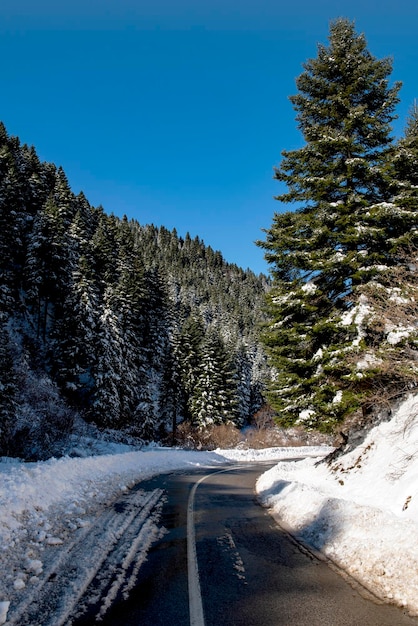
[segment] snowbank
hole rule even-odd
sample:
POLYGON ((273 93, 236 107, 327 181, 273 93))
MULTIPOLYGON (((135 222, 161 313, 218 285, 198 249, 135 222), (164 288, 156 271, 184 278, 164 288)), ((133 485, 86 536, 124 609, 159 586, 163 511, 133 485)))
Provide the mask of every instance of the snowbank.
POLYGON ((256 485, 261 501, 269 507, 277 520, 299 539, 323 553, 379 597, 407 608, 413 614, 418 614, 418 545, 416 541, 418 533, 418 398, 412 395, 402 405, 390 421, 381 423, 371 431, 361 446, 334 461, 330 466, 316 463, 313 458, 293 463, 280 463, 261 477, 256 485))

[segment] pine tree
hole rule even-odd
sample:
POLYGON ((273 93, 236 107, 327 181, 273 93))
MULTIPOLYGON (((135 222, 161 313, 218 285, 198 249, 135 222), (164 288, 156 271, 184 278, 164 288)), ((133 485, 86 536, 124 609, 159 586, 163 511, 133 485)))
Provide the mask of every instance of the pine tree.
POLYGON ((124 367, 123 348, 117 311, 113 310, 113 291, 109 286, 105 292, 97 333, 97 340, 96 355, 92 372, 94 380, 94 391, 89 418, 100 426, 118 428, 122 425, 124 403, 119 392, 124 381, 124 367))
POLYGON ((237 413, 238 417, 237 421, 240 426, 247 424, 250 420, 252 407, 252 364, 246 346, 240 344, 235 351, 234 359, 237 381, 237 394, 238 402, 237 413))
POLYGON ((62 307, 62 315, 55 323, 52 346, 54 357, 52 365, 52 373, 66 396, 77 408, 85 410, 89 408, 95 388, 93 373, 96 368, 96 363, 100 309, 98 293, 92 272, 92 265, 84 255, 79 258, 79 267, 73 272, 73 276, 62 307))
POLYGON ((177 426, 184 417, 186 413, 186 396, 182 377, 181 358, 183 353, 181 337, 179 324, 173 323, 173 329, 170 335, 170 340, 165 353, 162 363, 163 373, 160 398, 160 406, 159 413, 161 421, 161 428, 164 434, 171 431, 171 438, 174 443, 176 439, 177 426))
POLYGON ((214 330, 208 332, 202 346, 201 359, 198 370, 196 385, 192 392, 191 409, 193 425, 199 428, 205 428, 212 425, 235 422, 237 417, 237 382, 235 378, 232 364, 227 354, 224 343, 214 330))
POLYGON ((399 220, 406 226, 405 221, 409 224, 409 233, 407 228, 404 229, 404 244, 407 246, 413 246, 417 236, 416 231, 416 213, 418 205, 418 104, 415 102, 410 111, 407 121, 404 136, 399 140, 395 155, 394 163, 397 186, 394 202, 401 210, 398 211, 399 220))
POLYGON ((72 272, 75 267, 75 258, 73 252, 72 241, 67 229, 68 225, 63 208, 57 207, 52 197, 49 197, 42 209, 38 211, 29 238, 26 259, 26 287, 35 311, 37 334, 45 344, 51 325, 59 314, 59 308, 62 307, 68 290, 72 272))
POLYGON ((197 381, 199 366, 201 362, 202 350, 202 346, 204 339, 204 330, 203 321, 198 317, 189 317, 184 322, 181 331, 176 353, 180 366, 180 380, 184 398, 183 411, 184 418, 190 421, 192 420, 192 410, 191 406, 194 391, 197 381))
POLYGON ((8 137, 4 124, 0 123, 0 304, 1 308, 8 308, 13 306, 13 299, 16 295, 19 273, 20 275, 23 243, 21 235, 22 225, 26 218, 24 208, 24 182, 21 175, 22 163, 21 147, 18 138, 8 137))
POLYGON ((275 171, 275 178, 287 185, 289 190, 276 198, 283 203, 296 202, 300 205, 295 212, 276 213, 265 241, 259 244, 265 249, 274 282, 268 301, 270 320, 265 329, 265 344, 277 373, 271 387, 270 401, 286 425, 297 422, 313 427, 330 428, 350 410, 350 394, 340 396, 344 378, 352 372, 344 359, 344 351, 355 336, 355 328, 338 323, 344 311, 354 305, 352 295, 356 288, 377 276, 382 268, 396 263, 396 251, 410 225, 399 219, 399 211, 392 207, 394 149, 390 132, 400 85, 388 86, 392 65, 390 59, 378 60, 368 51, 364 35, 356 33, 353 22, 340 18, 330 24, 329 46, 319 45, 317 57, 304 63, 304 71, 296 81, 299 93, 291 97, 306 144, 300 150, 284 151, 282 163, 275 171))
POLYGON ((18 394, 18 390, 15 380, 15 364, 13 360, 6 321, 4 316, 0 314, 0 416, 0 454, 8 454, 12 432, 15 425, 18 394))

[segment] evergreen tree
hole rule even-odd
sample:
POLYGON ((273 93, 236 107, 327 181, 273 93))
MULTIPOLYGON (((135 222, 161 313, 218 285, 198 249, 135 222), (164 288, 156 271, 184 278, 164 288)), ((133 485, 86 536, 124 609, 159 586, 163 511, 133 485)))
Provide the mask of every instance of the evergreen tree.
POLYGON ((51 369, 54 376, 67 398, 79 409, 88 410, 91 403, 91 399, 95 389, 93 374, 96 368, 97 346, 100 310, 98 293, 92 273, 92 266, 85 256, 80 256, 78 269, 74 271, 71 283, 62 308, 62 316, 55 321, 52 346, 54 357, 51 369))
POLYGON ((399 219, 404 227, 404 246, 413 246, 416 241, 416 213, 418 205, 418 106, 415 102, 411 109, 408 117, 404 135, 398 143, 394 159, 395 175, 397 185, 394 200, 395 205, 400 209, 397 214, 399 219))
POLYGON ((17 405, 18 391, 15 379, 15 372, 13 359, 12 355, 6 321, 0 312, 0 396, 1 400, 0 405, 0 454, 6 455, 11 441, 11 436, 16 420, 16 409, 17 405))
POLYGON ((295 212, 276 213, 265 241, 259 243, 265 250, 275 283, 268 297, 269 321, 265 330, 265 343, 277 373, 271 386, 270 401, 284 423, 296 423, 328 429, 350 409, 350 394, 340 394, 344 379, 351 371, 344 358, 344 352, 355 337, 355 328, 338 323, 345 310, 353 306, 353 293, 356 287, 376 277, 383 268, 397 263, 396 250, 402 243, 411 222, 399 220, 399 211, 392 206, 394 149, 390 132, 400 85, 388 86, 392 64, 389 59, 378 60, 368 51, 364 35, 356 33, 353 22, 340 18, 331 23, 328 46, 318 45, 318 56, 304 63, 304 71, 296 81, 299 93, 291 97, 306 144, 300 150, 284 151, 282 163, 275 171, 275 178, 287 185, 288 191, 277 197, 278 201, 300 203, 295 212))
POLYGON ((215 331, 211 331, 207 335, 202 346, 201 359, 198 370, 198 374, 195 387, 192 393, 191 405, 192 421, 195 426, 203 429, 207 426, 237 421, 237 385, 232 364, 227 354, 224 343, 215 331))
MULTIPOLYGON (((142 265, 134 258, 130 259, 120 252, 120 280, 113 290, 110 302, 112 309, 117 320, 118 334, 115 338, 121 352, 120 378, 117 387, 121 405, 121 425, 131 424, 140 430, 143 426, 138 423, 138 416, 133 417, 139 403, 144 403, 144 398, 142 392, 143 387, 148 386, 148 377, 146 357, 143 341, 143 334, 146 302, 147 294, 142 265)), ((154 416, 154 410, 148 411, 154 416)))
POLYGON ((179 361, 181 374, 181 385, 183 392, 184 403, 183 406, 183 414, 184 418, 190 421, 192 420, 192 407, 191 407, 193 395, 197 381, 198 372, 202 354, 202 345, 205 337, 203 322, 199 317, 189 317, 184 322, 181 330, 180 337, 177 347, 177 357, 179 361))
POLYGON ((25 277, 29 297, 34 309, 37 331, 37 335, 45 344, 51 325, 62 310, 75 264, 72 243, 64 211, 56 205, 52 197, 49 197, 42 209, 38 211, 28 241, 25 277))
POLYGON ((141 437, 148 441, 155 440, 157 433, 158 435, 157 429, 158 421, 156 420, 155 399, 153 396, 153 385, 148 372, 144 371, 144 376, 141 382, 141 387, 139 391, 140 395, 134 414, 131 428, 134 435, 141 437))
POLYGON ((109 216, 100 208, 98 208, 97 226, 92 239, 93 252, 95 263, 95 274, 101 278, 100 283, 103 292, 107 285, 114 285, 117 281, 118 254, 117 233, 118 228, 117 220, 113 215, 109 216))
POLYGON ((166 434, 170 430, 173 443, 176 439, 177 425, 185 417, 186 395, 182 379, 181 358, 183 353, 180 330, 178 324, 173 323, 173 330, 170 336, 170 340, 166 350, 162 364, 163 370, 163 375, 160 398, 160 408, 159 412, 161 420, 161 426, 162 434, 166 434))
POLYGON ((238 400, 237 413, 237 423, 242 426, 248 423, 252 414, 252 366, 249 353, 244 345, 241 343, 235 351, 234 359, 237 382, 237 396, 238 400))
POLYGON ((63 303, 55 312, 54 328, 51 338, 53 357, 51 365, 51 372, 68 399, 79 408, 88 409, 94 387, 92 374, 95 360, 97 330, 99 326, 100 303, 97 277, 94 272, 94 259, 91 241, 95 228, 94 212, 82 193, 74 200, 77 210, 68 230, 68 241, 67 254, 71 261, 67 269, 67 284, 63 303))
POLYGON ((124 364, 123 351, 118 316, 112 305, 112 288, 107 288, 105 294, 97 332, 97 341, 96 356, 93 369, 94 387, 94 393, 89 416, 91 420, 102 426, 113 428, 121 427, 123 416, 123 400, 119 392, 124 381, 124 364))
POLYGON ((13 304, 13 298, 16 297, 18 279, 20 267, 19 260, 22 254, 23 241, 21 237, 22 223, 25 217, 24 212, 24 190, 20 173, 21 165, 20 142, 15 138, 9 138, 4 125, 0 122, 0 305, 4 308, 11 308, 13 304))

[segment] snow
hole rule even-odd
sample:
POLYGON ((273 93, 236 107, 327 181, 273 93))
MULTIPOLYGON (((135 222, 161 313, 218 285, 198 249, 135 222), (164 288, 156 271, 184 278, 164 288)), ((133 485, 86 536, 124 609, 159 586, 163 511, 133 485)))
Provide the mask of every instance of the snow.
POLYGON ((416 328, 411 326, 409 327, 399 327, 389 331, 386 337, 386 341, 390 344, 395 345, 402 341, 403 339, 408 338, 411 334, 416 333, 416 328))
POLYGON ((355 306, 342 314, 340 322, 342 326, 348 326, 355 323, 360 329, 364 320, 370 313, 371 310, 366 296, 364 294, 360 294, 359 303, 355 306))
MULTIPOLYGON (((106 589, 98 615, 103 617, 116 593, 128 594, 151 546, 165 532, 159 524, 164 498, 162 490, 145 491, 133 485, 162 473, 216 467, 232 464, 273 462, 275 466, 259 477, 257 488, 260 500, 284 528, 314 552, 319 552, 382 599, 403 606, 413 614, 418 614, 418 545, 415 539, 418 531, 418 397, 410 395, 389 420, 373 428, 359 446, 327 463, 321 460, 333 448, 325 447, 274 448, 258 450, 220 450, 201 452, 150 446, 137 451, 125 446, 101 442, 99 449, 85 441, 78 443, 77 458, 66 457, 37 463, 25 463, 7 457, 0 460, 0 624, 17 625, 40 623, 44 626, 69 626, 75 609, 83 600, 88 585, 100 570, 98 597, 106 589), (123 502, 115 516, 115 504, 123 502), (51 598, 57 604, 51 614, 51 598)), ((242 576, 246 565, 237 558, 236 571, 242 576)))
POLYGON ((379 365, 382 363, 382 360, 373 353, 364 353, 363 358, 356 362, 356 366, 358 371, 366 370, 379 365))
POLYGON ((309 420, 314 414, 315 416, 315 411, 312 409, 304 409, 299 413, 297 423, 303 423, 307 421, 309 422, 309 420))
POLYGON ((9 609, 10 603, 9 601, 2 601, 4 602, 0 602, 0 624, 4 624, 6 622, 7 618, 7 614, 9 609))
POLYGON ((270 509, 276 520, 294 536, 315 551, 320 552, 380 598, 406 608, 414 615, 418 615, 418 546, 416 540, 418 529, 418 397, 411 395, 403 403, 389 421, 382 422, 370 431, 361 445, 334 460, 330 464, 309 459, 290 463, 281 462, 258 479, 257 488, 260 499, 270 509))
POLYGON ((351 309, 345 312, 341 317, 340 324, 343 326, 349 326, 355 323, 357 330, 357 337, 353 339, 352 344, 353 347, 359 346, 365 335, 364 322, 371 313, 371 309, 368 303, 367 297, 363 294, 361 294, 358 303, 351 309))
POLYGON ((308 281, 302 286, 301 290, 307 293, 308 294, 313 294, 317 291, 317 287, 313 281, 308 281))

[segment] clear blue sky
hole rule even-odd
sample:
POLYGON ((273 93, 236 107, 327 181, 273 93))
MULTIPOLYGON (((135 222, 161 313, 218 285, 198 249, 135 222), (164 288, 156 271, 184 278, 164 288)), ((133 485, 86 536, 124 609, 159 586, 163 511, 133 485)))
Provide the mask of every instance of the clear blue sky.
POLYGON ((301 73, 303 61, 316 56, 318 42, 326 43, 330 20, 343 15, 355 21, 357 30, 365 33, 371 52, 378 57, 393 56, 394 64, 393 80, 404 81, 394 134, 402 134, 406 116, 418 93, 418 1, 410 0, 146 0, 0 0, 0 117, 10 134, 19 136, 22 142, 35 146, 41 158, 63 166, 74 192, 83 191, 92 205, 102 205, 106 211, 134 218, 143 224, 152 223, 202 238, 206 244, 221 252, 226 260, 262 273, 268 270, 261 251, 252 242, 260 238, 280 206, 272 197, 281 191, 273 178, 273 166, 280 162, 281 151, 302 145, 288 96, 295 93, 295 78, 301 73))

